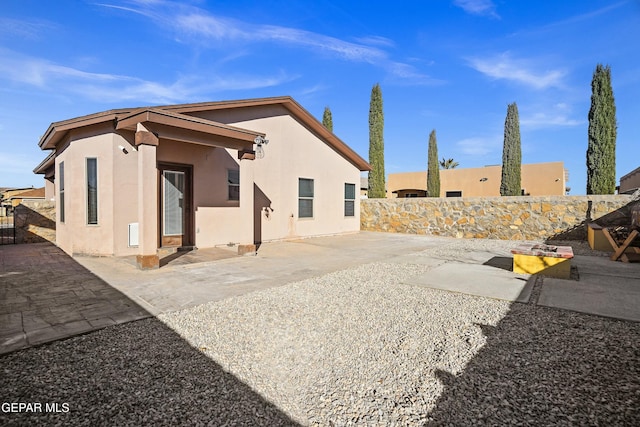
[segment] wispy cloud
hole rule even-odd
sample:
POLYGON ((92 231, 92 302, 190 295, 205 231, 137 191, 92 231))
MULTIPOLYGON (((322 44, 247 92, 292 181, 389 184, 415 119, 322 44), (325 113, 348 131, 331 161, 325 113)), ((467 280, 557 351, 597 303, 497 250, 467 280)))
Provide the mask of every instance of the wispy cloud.
POLYGON ((55 27, 55 25, 51 23, 43 21, 32 21, 22 20, 0 17, 0 35, 7 36, 14 36, 26 39, 34 40, 40 38, 43 30, 55 27))
POLYGON ((556 127, 569 127, 578 126, 583 124, 587 121, 571 118, 571 110, 570 106, 564 103, 559 103, 549 107, 540 107, 545 110, 521 115, 520 124, 523 129, 538 129, 556 127))
POLYGON ((158 0, 151 2, 140 0, 131 0, 127 6, 111 5, 102 5, 132 12, 146 16, 160 26, 171 29, 181 37, 189 37, 189 41, 207 45, 234 42, 245 44, 271 43, 290 46, 330 55, 343 60, 367 63, 383 68, 397 79, 405 78, 417 84, 425 84, 438 83, 438 81, 418 71, 415 66, 392 60, 385 48, 394 47, 394 42, 390 39, 378 36, 365 36, 349 41, 323 34, 296 28, 265 24, 257 24, 227 17, 214 15, 199 8, 169 1, 158 0))
POLYGON ((500 18, 496 11, 496 7, 494 3, 490 0, 454 0, 454 4, 462 9, 466 12, 470 14, 478 15, 483 16, 487 16, 498 19, 500 18))
POLYGON ((477 157, 483 157, 495 152, 500 152, 503 143, 502 136, 496 135, 497 136, 479 137, 474 137, 468 138, 458 141, 455 145, 460 152, 465 155, 477 157))
POLYGON ((23 55, 8 50, 0 49, 0 79, 15 84, 21 84, 61 93, 72 93, 84 98, 107 102, 132 101, 154 103, 184 102, 199 99, 203 94, 224 91, 273 87, 298 77, 289 75, 282 71, 272 76, 235 74, 232 76, 209 76, 205 79, 197 76, 184 76, 171 83, 155 82, 136 77, 121 75, 89 72, 57 64, 47 60, 23 55))
POLYGON ((566 71, 561 69, 557 69, 540 71, 538 66, 532 60, 518 59, 514 59, 508 52, 483 58, 476 57, 468 58, 468 62, 471 67, 491 78, 509 80, 529 86, 535 89, 545 89, 551 87, 562 87, 566 71))
POLYGON ((557 21, 549 23, 533 29, 527 29, 516 32, 515 35, 532 34, 540 33, 558 28, 571 29, 570 25, 594 19, 613 10, 614 10, 619 8, 630 2, 626 1, 619 1, 621 2, 614 3, 592 11, 576 15, 557 21))

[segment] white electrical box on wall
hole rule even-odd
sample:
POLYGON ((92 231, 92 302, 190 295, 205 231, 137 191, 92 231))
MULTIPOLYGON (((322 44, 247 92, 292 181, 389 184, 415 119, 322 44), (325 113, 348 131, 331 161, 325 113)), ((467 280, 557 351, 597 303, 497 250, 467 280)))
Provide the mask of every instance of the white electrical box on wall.
POLYGON ((128 246, 131 247, 137 247, 139 244, 139 223, 131 223, 129 224, 128 225, 128 246))

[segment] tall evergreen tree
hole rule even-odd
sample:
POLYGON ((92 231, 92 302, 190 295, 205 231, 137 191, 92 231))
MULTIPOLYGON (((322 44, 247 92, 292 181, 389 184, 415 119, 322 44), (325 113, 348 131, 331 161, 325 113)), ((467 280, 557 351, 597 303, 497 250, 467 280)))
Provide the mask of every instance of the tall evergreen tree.
POLYGON ((516 103, 508 104, 506 119, 505 119, 501 182, 500 193, 503 196, 514 196, 521 195, 521 140, 519 126, 519 117, 516 103))
POLYGON ((428 150, 428 157, 427 180, 427 197, 440 197, 440 185, 439 164, 437 150, 437 145, 436 132, 434 128, 429 135, 428 150))
POLYGON ((331 111, 327 105, 324 110, 323 116, 322 123, 329 131, 333 132, 333 128, 332 115, 331 111))
POLYGON ((385 181, 384 156, 384 140, 383 136, 384 122, 382 94, 379 83, 372 88, 371 95, 369 117, 369 162, 372 168, 368 176, 368 198, 386 198, 385 181))
POLYGON ((611 67, 598 64, 594 73, 591 85, 592 89, 591 106, 588 115, 588 146, 586 155, 587 175, 586 194, 614 194, 616 181, 615 174, 615 151, 617 132, 616 110, 614 97, 611 82, 611 67))

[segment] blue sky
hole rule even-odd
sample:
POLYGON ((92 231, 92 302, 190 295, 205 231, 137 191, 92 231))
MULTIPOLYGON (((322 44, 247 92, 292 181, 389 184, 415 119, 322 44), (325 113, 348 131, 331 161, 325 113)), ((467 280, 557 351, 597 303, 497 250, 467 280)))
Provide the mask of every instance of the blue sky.
POLYGON ((440 157, 455 158, 463 168, 501 163, 504 121, 508 103, 518 103, 524 163, 563 161, 569 171, 571 194, 585 194, 588 115, 593 71, 598 63, 611 65, 618 120, 617 179, 640 165, 640 1, 544 1, 471 0, 409 1, 215 1, 115 0, 77 1, 3 0, 0 17, 0 186, 43 186, 42 178, 31 171, 46 155, 36 144, 51 122, 114 108, 290 95, 320 120, 325 106, 331 107, 335 134, 368 159, 368 113, 371 87, 380 82, 384 100, 386 173, 426 170, 428 134, 436 129, 440 157))

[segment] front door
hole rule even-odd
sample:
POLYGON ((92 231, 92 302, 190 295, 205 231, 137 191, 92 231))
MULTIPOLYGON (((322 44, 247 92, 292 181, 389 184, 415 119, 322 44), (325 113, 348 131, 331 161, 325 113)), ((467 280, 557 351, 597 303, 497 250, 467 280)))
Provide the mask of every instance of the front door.
POLYGON ((173 246, 179 247, 192 245, 191 232, 192 217, 191 196, 191 167, 172 165, 159 165, 160 173, 160 219, 159 223, 160 227, 160 241, 162 247, 173 246))

